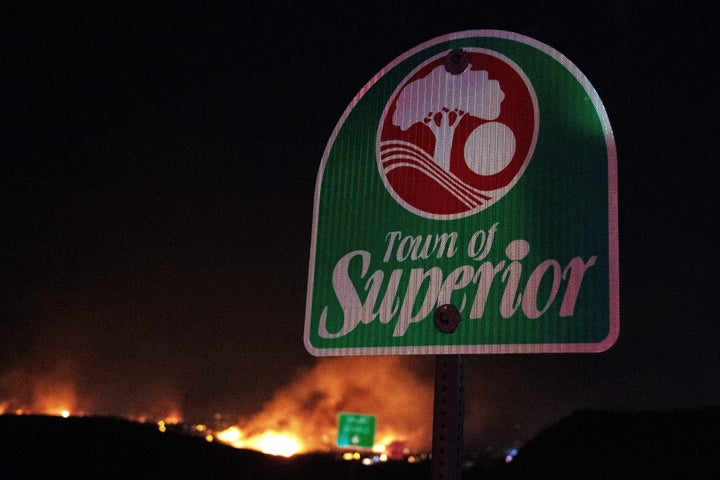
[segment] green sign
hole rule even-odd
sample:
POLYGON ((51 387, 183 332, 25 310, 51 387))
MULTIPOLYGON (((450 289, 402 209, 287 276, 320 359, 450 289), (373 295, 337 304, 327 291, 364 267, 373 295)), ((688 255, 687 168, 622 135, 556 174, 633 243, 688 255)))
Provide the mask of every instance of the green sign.
POLYGON ((576 66, 554 49, 528 37, 504 31, 465 31, 430 40, 395 59, 360 90, 338 122, 323 155, 316 184, 304 338, 308 351, 315 355, 596 352, 612 347, 619 333, 618 240, 616 156, 611 126, 597 92, 576 66))
POLYGON ((338 416, 338 428, 337 447, 344 447, 372 448, 374 444, 374 439, 376 423, 376 417, 367 415, 363 415, 348 413, 340 413, 338 416))

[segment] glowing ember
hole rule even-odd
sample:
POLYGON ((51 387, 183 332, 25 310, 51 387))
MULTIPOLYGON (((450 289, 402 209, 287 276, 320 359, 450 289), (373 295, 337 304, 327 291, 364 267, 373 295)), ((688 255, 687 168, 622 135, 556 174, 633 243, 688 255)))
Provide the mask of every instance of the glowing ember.
POLYGON ((165 423, 174 425, 178 424, 182 422, 182 416, 183 415, 179 414, 176 410, 165 417, 164 420, 165 423))
POLYGON ((233 426, 227 429, 216 434, 216 438, 221 441, 228 444, 236 447, 241 449, 240 440, 242 436, 242 433, 237 427, 233 426))

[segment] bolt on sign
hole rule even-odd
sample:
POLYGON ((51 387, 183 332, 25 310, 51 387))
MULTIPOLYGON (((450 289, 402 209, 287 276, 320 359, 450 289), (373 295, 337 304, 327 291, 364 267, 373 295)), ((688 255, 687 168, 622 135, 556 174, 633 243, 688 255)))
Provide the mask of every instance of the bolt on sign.
POLYGON ((337 447, 344 447, 371 448, 374 446, 374 438, 376 426, 376 417, 374 416, 349 413, 340 413, 338 416, 338 426, 337 447))
POLYGON ((317 356, 346 355, 601 352, 613 346, 619 331, 618 240, 616 150, 609 120, 597 92, 578 68, 559 52, 538 41, 512 32, 479 30, 449 34, 421 44, 392 61, 362 88, 340 119, 325 149, 316 182, 304 339, 308 351, 317 356))

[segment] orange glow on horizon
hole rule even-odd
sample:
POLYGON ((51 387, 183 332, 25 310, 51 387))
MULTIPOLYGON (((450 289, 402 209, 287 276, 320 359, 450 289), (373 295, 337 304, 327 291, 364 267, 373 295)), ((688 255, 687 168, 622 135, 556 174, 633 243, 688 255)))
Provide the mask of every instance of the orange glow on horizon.
MULTIPOLYGON (((337 451, 336 443, 338 414, 342 411, 351 411, 376 416, 377 422, 373 449, 367 449, 377 456, 389 454, 392 442, 405 441, 415 451, 421 451, 429 446, 431 430, 428 419, 432 418, 432 384, 417 377, 409 362, 399 358, 383 357, 369 359, 340 357, 320 360, 316 366, 300 373, 287 385, 276 392, 257 414, 245 418, 236 425, 221 422, 222 416, 215 414, 215 428, 203 424, 187 425, 175 430, 200 436, 209 442, 219 441, 233 447, 259 451, 267 454, 287 457, 303 453, 337 451)), ((74 384, 66 379, 54 382, 49 377, 33 382, 24 375, 18 375, 14 385, 31 385, 24 390, 27 394, 0 400, 0 413, 55 415, 65 417, 98 414, 89 405, 92 399, 84 399, 80 402, 74 384)), ((184 421, 182 412, 172 392, 159 391, 157 396, 148 395, 142 408, 134 411, 129 409, 117 416, 139 423, 155 423, 160 431, 167 431, 171 425, 181 425, 184 421)))
POLYGON ((241 430, 237 426, 232 426, 227 429, 216 434, 216 438, 220 441, 236 448, 242 448, 249 449, 272 455, 289 457, 300 453, 304 450, 302 444, 298 438, 291 434, 282 432, 277 432, 270 430, 246 438, 241 430))
POLYGON ((248 448, 252 448, 267 454, 279 456, 289 457, 299 453, 302 449, 301 442, 291 434, 275 432, 270 430, 248 439, 246 444, 248 448))
POLYGON ((174 425, 178 425, 176 424, 182 423, 183 419, 181 414, 177 412, 172 412, 163 419, 164 423, 174 425))

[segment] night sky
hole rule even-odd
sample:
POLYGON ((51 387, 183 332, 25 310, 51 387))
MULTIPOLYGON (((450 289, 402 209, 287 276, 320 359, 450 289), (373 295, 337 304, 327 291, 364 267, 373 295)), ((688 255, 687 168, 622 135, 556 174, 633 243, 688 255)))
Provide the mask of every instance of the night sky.
MULTIPOLYGON (((173 398, 189 421, 203 421, 217 412, 252 416, 279 390, 319 362, 304 350, 303 331, 315 179, 325 146, 340 116, 363 85, 397 56, 425 41, 452 32, 477 29, 507 30, 535 38, 564 54, 588 77, 605 105, 615 137, 618 156, 620 240, 620 336, 614 347, 601 354, 487 355, 466 357, 467 437, 525 436, 581 408, 673 409, 720 405, 717 218, 718 152, 716 17, 685 2, 665 2, 659 10, 638 1, 595 2, 593 8, 572 4, 524 6, 519 2, 410 2, 407 10, 380 2, 371 7, 357 1, 346 7, 302 2, 261 2, 263 6, 182 1, 178 2, 63 2, 48 8, 40 2, 13 2, 2 18, 0 202, 0 405, 32 402, 34 384, 73 385, 78 409, 117 415, 151 409, 159 399, 173 398)), ((411 356, 403 361, 422 378, 431 381, 433 357, 411 356)), ((375 369, 388 363, 378 356, 375 369)))

